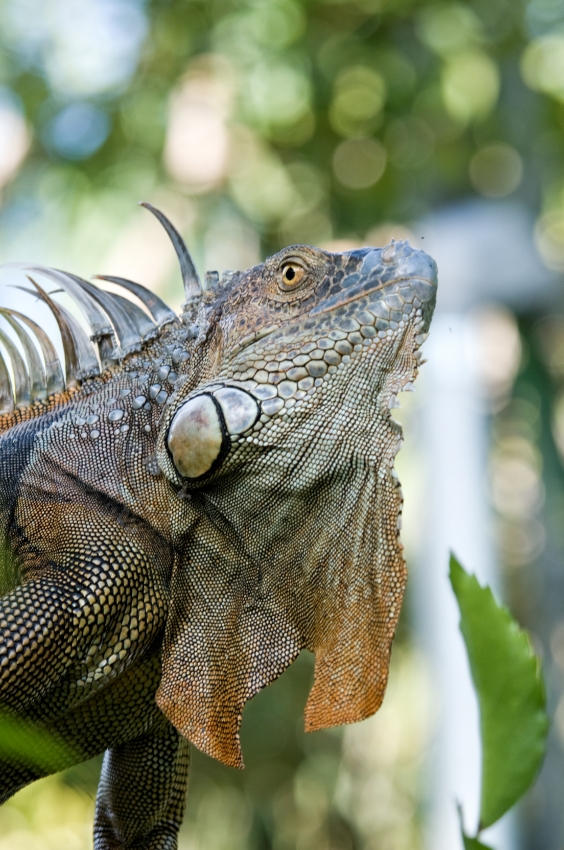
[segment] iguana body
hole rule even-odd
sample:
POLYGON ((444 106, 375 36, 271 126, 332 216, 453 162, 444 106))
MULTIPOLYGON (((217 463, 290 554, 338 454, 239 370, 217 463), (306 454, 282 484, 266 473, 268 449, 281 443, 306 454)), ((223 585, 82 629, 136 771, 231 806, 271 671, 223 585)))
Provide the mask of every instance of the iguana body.
POLYGON ((165 221, 181 259, 187 295, 186 311, 176 320, 146 292, 144 300, 161 327, 152 329, 118 300, 72 277, 64 279, 68 291, 81 287, 99 350, 103 375, 68 316, 58 313, 67 359, 66 388, 47 371, 54 393, 36 389, 37 400, 29 406, 21 380, 14 409, 5 368, 0 373, 7 411, 0 419, 0 470, 8 588, 0 606, 0 705, 25 736, 44 732, 54 742, 48 756, 6 758, 0 764, 0 801, 42 775, 106 751, 96 810, 94 848, 174 848, 183 812, 188 769, 188 741, 231 766, 242 766, 238 733, 243 703, 276 678, 305 646, 316 653, 315 681, 306 709, 306 729, 359 720, 378 709, 386 686, 390 650, 406 580, 400 538, 401 490, 392 465, 402 432, 389 415, 397 394, 414 379, 434 305, 437 271, 432 259, 405 243, 335 255, 302 245, 288 248, 253 269, 217 280, 201 295, 193 266, 177 235, 165 221), (122 348, 111 362, 110 342, 122 348))

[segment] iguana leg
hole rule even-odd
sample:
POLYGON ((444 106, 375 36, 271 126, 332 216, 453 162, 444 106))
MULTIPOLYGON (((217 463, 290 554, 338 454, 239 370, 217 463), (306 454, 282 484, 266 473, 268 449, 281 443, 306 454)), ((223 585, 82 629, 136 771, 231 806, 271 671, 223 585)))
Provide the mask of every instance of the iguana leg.
POLYGON ((97 798, 94 828, 94 850, 175 850, 177 846, 177 834, 183 818, 189 770, 189 745, 187 740, 179 735, 172 725, 166 721, 158 729, 106 752, 97 798))
POLYGON ((58 680, 80 652, 88 645, 91 635, 80 628, 81 606, 87 603, 88 588, 81 588, 63 580, 56 584, 47 580, 37 579, 17 588, 0 600, 0 705, 10 710, 20 710, 32 703, 38 701, 54 682, 58 680))
POLYGON ((62 745, 54 752, 33 735, 29 752, 25 738, 22 755, 9 746, 1 754, 9 768, 0 774, 0 800, 33 779, 68 766, 147 732, 155 720, 154 693, 158 685, 159 669, 143 687, 142 695, 132 667, 154 650, 163 626, 167 607, 167 579, 172 559, 169 545, 144 522, 100 495, 83 490, 78 483, 56 470, 50 479, 46 470, 33 494, 22 485, 12 528, 13 547, 23 583, 0 601, 0 715, 6 714, 9 722, 32 723, 62 745), (119 718, 111 705, 116 690, 123 687, 119 718), (132 706, 144 701, 138 723, 132 706))
POLYGON ((160 679, 161 669, 158 653, 156 651, 141 659, 112 682, 65 714, 44 724, 34 723, 34 708, 26 714, 15 716, 0 716, 0 804, 30 782, 88 759, 103 752, 150 733, 155 728, 161 728, 165 721, 155 702, 154 695, 160 679))
POLYGON ((0 601, 0 707, 17 712, 42 704, 37 721, 48 720, 70 709, 75 702, 90 695, 93 687, 104 687, 132 663, 149 646, 164 624, 166 610, 167 578, 172 561, 169 545, 142 520, 99 494, 85 491, 81 484, 52 465, 45 464, 35 473, 33 489, 27 481, 22 482, 11 531, 13 550, 21 571, 22 584, 0 601), (63 677, 72 673, 73 682, 64 684, 63 677))

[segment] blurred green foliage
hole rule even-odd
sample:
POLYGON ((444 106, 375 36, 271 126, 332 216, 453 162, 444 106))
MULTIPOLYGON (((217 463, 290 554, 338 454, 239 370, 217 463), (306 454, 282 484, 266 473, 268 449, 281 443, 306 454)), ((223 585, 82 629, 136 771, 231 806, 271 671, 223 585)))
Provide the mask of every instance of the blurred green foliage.
POLYGON ((80 752, 75 752, 55 735, 46 731, 32 722, 17 718, 0 710, 0 759, 13 760, 33 770, 44 771, 48 772, 59 769, 61 764, 70 764, 80 759, 80 752))
POLYGON ((475 838, 470 838, 464 835, 464 846, 465 850, 491 850, 491 848, 485 845, 475 838))
POLYGON ((564 762, 564 624, 561 601, 564 591, 564 527, 562 521, 564 506, 564 318, 557 305, 549 314, 522 315, 517 323, 521 352, 518 372, 509 397, 494 416, 492 434, 492 495, 497 514, 498 548, 510 608, 532 633, 535 650, 542 658, 547 687, 548 712, 551 719, 547 755, 539 780, 523 805, 525 846, 560 846, 564 832, 561 779, 564 762))
POLYGON ((186 225, 200 242, 221 211, 251 224, 269 250, 291 240, 320 241, 343 236, 361 238, 382 223, 411 221, 440 204, 475 192, 494 197, 514 193, 549 217, 540 224, 539 239, 552 263, 561 263, 564 169, 564 77, 562 72, 564 7, 554 0, 477 0, 467 3, 408 0, 244 0, 168 0, 164 2, 78 0, 73 24, 68 21, 69 0, 3 0, 0 10, 0 101, 25 114, 32 146, 23 165, 4 191, 3 231, 28 227, 46 202, 63 206, 74 225, 91 210, 87 197, 112 210, 105 239, 132 201, 160 190, 190 200, 192 215, 186 225))

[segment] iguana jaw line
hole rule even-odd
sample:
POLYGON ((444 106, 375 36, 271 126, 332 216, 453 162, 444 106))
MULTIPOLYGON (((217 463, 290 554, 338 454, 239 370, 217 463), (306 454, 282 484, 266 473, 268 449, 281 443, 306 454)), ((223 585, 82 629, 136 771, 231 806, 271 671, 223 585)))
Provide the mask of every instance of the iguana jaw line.
MULTIPOLYGON (((415 277, 414 276, 400 276, 377 286, 357 293, 351 296, 345 297, 338 301, 334 301, 326 306, 323 306, 324 302, 322 302, 316 307, 311 310, 308 315, 312 316, 330 312, 362 298, 367 297, 378 291, 382 291, 402 281, 412 282, 417 280, 425 283, 436 289, 437 285, 437 281, 421 276, 415 277)), ((250 334, 241 341, 241 343, 234 353, 235 356, 245 349, 268 336, 281 328, 279 324, 272 324, 250 334)), ((346 290, 341 294, 345 296, 346 290)), ((326 303, 330 300, 326 298, 326 303)))
POLYGON ((254 343, 259 341, 279 329, 280 325, 278 324, 273 324, 256 331, 246 337, 242 340, 240 345, 234 353, 237 354, 254 343))
POLYGON ((423 277, 401 276, 369 289, 365 289, 348 296, 346 290, 343 290, 338 300, 334 300, 336 296, 326 299, 310 311, 309 316, 314 316, 333 311, 333 310, 346 305, 361 298, 369 296, 376 292, 384 290, 402 281, 407 281, 411 283, 416 281, 420 281, 436 288, 438 282, 423 277))

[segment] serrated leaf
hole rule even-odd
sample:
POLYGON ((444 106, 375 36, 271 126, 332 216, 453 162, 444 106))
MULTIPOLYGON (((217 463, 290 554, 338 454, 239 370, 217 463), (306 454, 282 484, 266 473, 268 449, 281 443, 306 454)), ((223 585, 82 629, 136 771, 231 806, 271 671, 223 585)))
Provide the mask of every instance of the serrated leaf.
POLYGON ((518 800, 531 784, 540 766, 545 752, 548 722, 545 710, 545 693, 539 661, 534 654, 527 634, 522 631, 506 609, 498 605, 488 587, 482 588, 475 577, 468 575, 452 555, 450 565, 450 579, 461 613, 460 627, 467 649, 472 676, 479 702, 482 745, 482 780, 480 829, 492 825, 518 800))

